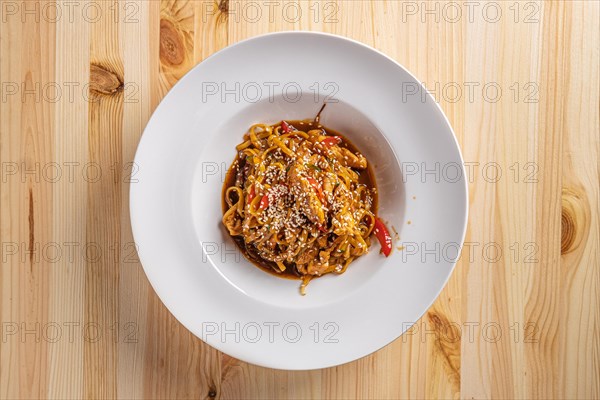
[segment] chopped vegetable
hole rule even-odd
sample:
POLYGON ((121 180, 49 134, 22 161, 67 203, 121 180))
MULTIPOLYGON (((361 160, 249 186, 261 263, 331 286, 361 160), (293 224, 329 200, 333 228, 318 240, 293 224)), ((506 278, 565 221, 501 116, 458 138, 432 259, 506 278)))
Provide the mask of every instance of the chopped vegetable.
POLYGON ((387 257, 391 253, 392 245, 392 239, 390 235, 388 230, 382 221, 378 218, 376 218, 374 227, 373 232, 377 238, 381 245, 381 252, 387 257))
POLYGON ((314 178, 310 177, 307 178, 308 181, 315 190, 319 199, 323 205, 324 203, 325 205, 325 197, 322 191, 321 186, 314 178))
POLYGON ((330 147, 337 144, 340 144, 342 141, 341 137, 337 136, 327 136, 320 142, 327 147, 330 147))
POLYGON ((261 200, 260 202, 259 209, 263 210, 267 208, 269 204, 269 199, 267 195, 264 195, 261 200))
POLYGON ((323 171, 322 170, 321 168, 313 164, 312 164, 308 163, 310 164, 305 164, 306 167, 313 169, 319 172, 323 171))
POLYGON ((286 134, 290 132, 290 128, 289 124, 285 121, 282 121, 281 125, 283 133, 286 134))

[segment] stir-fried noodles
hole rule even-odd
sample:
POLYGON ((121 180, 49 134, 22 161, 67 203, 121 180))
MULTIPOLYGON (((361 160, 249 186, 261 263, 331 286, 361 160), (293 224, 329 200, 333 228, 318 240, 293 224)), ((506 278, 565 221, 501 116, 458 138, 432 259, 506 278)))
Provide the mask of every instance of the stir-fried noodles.
POLYGON ((387 256, 391 249, 391 239, 381 221, 376 218, 376 188, 365 157, 357 151, 343 137, 330 135, 317 121, 282 122, 276 125, 254 124, 244 136, 244 141, 236 147, 238 154, 224 185, 224 215, 222 221, 247 257, 264 268, 270 268, 278 274, 302 278, 301 293, 303 294, 310 279, 330 273, 344 273, 352 261, 369 251, 370 235, 374 232, 382 244, 382 252, 387 256))

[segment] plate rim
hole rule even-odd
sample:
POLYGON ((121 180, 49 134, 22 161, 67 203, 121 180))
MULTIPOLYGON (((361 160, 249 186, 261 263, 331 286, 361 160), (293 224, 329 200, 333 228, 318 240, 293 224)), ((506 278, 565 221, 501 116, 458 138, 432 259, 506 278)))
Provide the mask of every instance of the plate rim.
MULTIPOLYGON (((306 30, 286 30, 259 34, 233 43, 213 53, 192 67, 174 84, 160 101, 154 109, 143 130, 137 145, 133 161, 134 165, 139 161, 143 143, 148 141, 146 133, 157 117, 158 111, 165 102, 172 96, 176 88, 183 85, 204 62, 223 53, 231 51, 239 45, 273 36, 320 36, 348 42, 373 52, 389 61, 406 73, 425 91, 426 98, 434 103, 437 111, 443 118, 445 125, 449 128, 460 162, 461 171, 463 178, 463 193, 465 201, 463 205, 464 218, 462 222, 462 229, 458 255, 451 265, 447 276, 442 284, 418 318, 403 331, 392 339, 361 356, 343 362, 329 363, 316 367, 307 368, 283 367, 260 360, 249 359, 231 354, 235 358, 250 364, 273 369, 305 371, 315 370, 344 365, 364 358, 382 349, 398 339, 416 324, 427 312, 439 297, 453 274, 463 249, 468 227, 469 209, 469 194, 468 183, 464 166, 465 162, 459 142, 453 127, 441 106, 421 81, 408 69, 401 63, 374 47, 352 38, 332 33, 306 30)), ((143 262, 138 243, 140 236, 139 231, 142 227, 134 221, 138 212, 134 212, 134 194, 136 185, 130 182, 129 187, 129 211, 132 234, 142 268, 153 290, 168 311, 181 325, 205 344, 225 354, 230 355, 221 345, 207 342, 199 336, 183 322, 167 304, 158 289, 158 280, 153 280, 143 262)), ((265 360, 273 360, 266 357, 265 360)))

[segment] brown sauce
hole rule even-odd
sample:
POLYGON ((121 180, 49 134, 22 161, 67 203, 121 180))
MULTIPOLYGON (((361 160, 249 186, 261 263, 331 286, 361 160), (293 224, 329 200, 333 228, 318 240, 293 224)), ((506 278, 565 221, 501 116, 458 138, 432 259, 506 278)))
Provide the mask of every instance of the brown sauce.
MULTIPOLYGON (((276 276, 289 279, 300 279, 301 277, 294 268, 289 268, 282 272, 277 272, 279 269, 276 263, 263 259, 257 254, 252 251, 252 246, 246 246, 242 236, 236 236, 232 238, 242 253, 252 264, 265 271, 276 276)), ((313 129, 323 129, 327 136, 338 136, 342 138, 342 142, 338 146, 346 148, 354 153, 359 152, 364 155, 362 152, 343 135, 336 131, 328 128, 312 120, 286 120, 286 122, 301 131, 307 132, 313 129)), ((225 193, 228 188, 235 185, 237 168, 240 161, 239 152, 234 161, 228 170, 226 174, 221 197, 223 214, 229 209, 225 198, 225 193)), ((367 186, 368 189, 376 189, 376 185, 375 179, 370 160, 367 159, 367 169, 362 171, 355 170, 359 176, 358 182, 367 186)), ((376 216, 378 204, 378 191, 373 191, 373 201, 371 210, 376 216)))

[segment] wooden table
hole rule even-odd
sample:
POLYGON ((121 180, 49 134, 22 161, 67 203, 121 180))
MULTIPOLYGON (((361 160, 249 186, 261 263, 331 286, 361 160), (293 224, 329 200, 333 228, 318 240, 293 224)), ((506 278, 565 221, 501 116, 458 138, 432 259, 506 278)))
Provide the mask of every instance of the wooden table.
POLYGON ((384 1, 211 1, 101 1, 42 2, 6 0, 1 4, 1 197, 0 398, 396 398, 600 398, 599 96, 600 4, 594 1, 458 2, 384 1), (453 276, 436 302, 408 333, 380 351, 348 365, 317 371, 289 372, 251 366, 212 349, 187 331, 167 311, 149 285, 136 256, 129 222, 128 195, 134 152, 147 121, 162 97, 192 67, 225 46, 261 33, 296 29, 323 31, 348 36, 379 49, 403 64, 433 91, 456 131, 469 172, 470 210, 467 243, 453 276))

